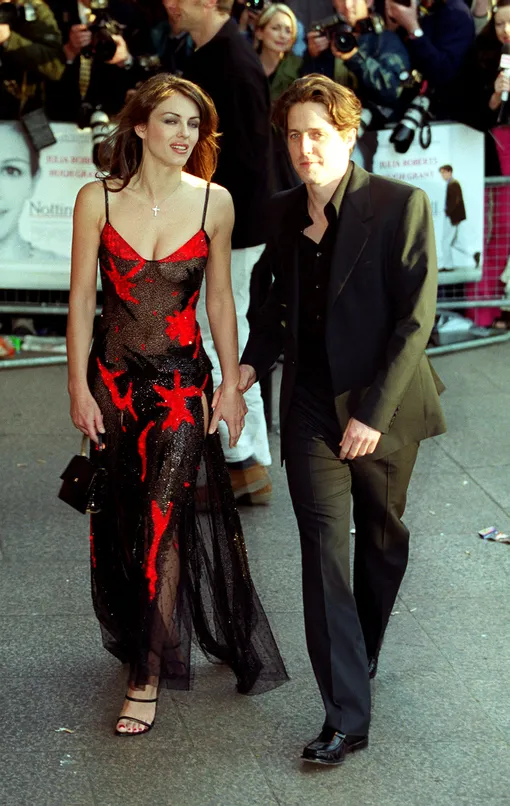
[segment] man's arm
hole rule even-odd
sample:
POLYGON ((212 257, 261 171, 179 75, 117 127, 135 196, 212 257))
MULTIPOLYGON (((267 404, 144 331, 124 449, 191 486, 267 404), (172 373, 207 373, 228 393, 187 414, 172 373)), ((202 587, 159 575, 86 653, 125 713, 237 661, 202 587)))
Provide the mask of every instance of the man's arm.
POLYGON ((258 380, 266 374, 282 352, 284 341, 286 317, 286 306, 283 299, 283 292, 280 273, 275 274, 274 267, 276 256, 274 247, 269 243, 254 269, 254 273, 259 271, 262 275, 271 272, 274 279, 265 302, 259 310, 251 311, 250 320, 250 335, 239 364, 253 366, 258 380))
POLYGON ((421 37, 413 38, 413 32, 422 26, 417 11, 417 1, 413 0, 410 7, 402 6, 392 0, 386 0, 386 10, 390 18, 395 20, 409 35, 407 43, 411 58, 412 66, 418 69, 428 81, 438 86, 447 84, 454 79, 464 62, 467 53, 475 38, 474 22, 467 6, 462 8, 442 4, 437 12, 438 18, 436 29, 437 35, 432 39, 428 32, 426 21, 422 24, 425 32, 421 37))
POLYGON ((407 51, 397 34, 386 30, 383 34, 360 37, 359 46, 351 58, 344 60, 346 65, 356 76, 369 97, 373 102, 385 105, 393 105, 398 99, 402 90, 401 74, 410 69, 410 59, 407 51))
POLYGON ((437 262, 432 215, 428 198, 423 191, 416 189, 411 193, 397 227, 389 264, 388 279, 395 316, 396 324, 387 346, 381 367, 354 415, 360 421, 384 433, 389 431, 391 421, 411 381, 425 350, 434 324, 437 298, 437 262))

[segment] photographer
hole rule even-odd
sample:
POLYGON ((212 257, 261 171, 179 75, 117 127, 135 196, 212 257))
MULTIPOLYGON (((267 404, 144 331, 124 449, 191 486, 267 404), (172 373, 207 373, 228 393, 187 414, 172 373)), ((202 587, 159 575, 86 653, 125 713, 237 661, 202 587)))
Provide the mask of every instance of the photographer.
POLYGON ((455 83, 475 37, 475 28, 472 14, 464 0, 423 0, 421 7, 425 13, 420 13, 417 0, 411 0, 410 6, 404 6, 394 0, 386 0, 386 17, 400 27, 410 54, 412 67, 417 69, 429 84, 433 94, 433 111, 437 119, 458 119, 458 89, 455 83))
POLYGON ((61 45, 61 36, 55 19, 49 7, 40 0, 32 0, 24 5, 0 0, 0 118, 4 120, 18 119, 21 114, 43 106, 45 93, 44 88, 45 80, 58 81, 64 69, 60 59, 61 45))
POLYGON ((92 110, 100 106, 109 116, 117 114, 124 104, 127 91, 135 86, 141 75, 135 56, 148 51, 148 28, 141 10, 137 5, 121 0, 52 0, 53 8, 63 35, 65 70, 59 85, 55 88, 48 100, 52 119, 66 121, 77 121, 82 126, 87 125, 92 110), (98 21, 101 25, 99 37, 96 29, 98 21), (109 42, 104 46, 105 38, 109 42))
POLYGON ((374 18, 375 24, 370 25, 372 0, 334 0, 333 6, 336 12, 353 31, 350 37, 345 36, 345 42, 340 49, 337 34, 338 26, 333 25, 308 33, 308 52, 303 69, 303 74, 315 72, 321 73, 354 90, 364 105, 369 104, 385 108, 384 116, 387 120, 398 104, 402 88, 400 74, 410 68, 410 60, 406 49, 396 32, 384 29, 382 18, 374 18))

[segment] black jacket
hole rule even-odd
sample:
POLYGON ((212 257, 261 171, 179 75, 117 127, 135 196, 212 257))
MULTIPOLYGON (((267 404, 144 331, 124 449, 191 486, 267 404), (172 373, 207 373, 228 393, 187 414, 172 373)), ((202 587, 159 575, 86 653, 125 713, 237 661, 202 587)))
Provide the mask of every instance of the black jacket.
MULTIPOLYGON (((435 319, 437 288, 437 269, 432 216, 427 196, 423 191, 405 184, 373 175, 355 165, 341 206, 330 277, 329 306, 326 324, 326 341, 337 414, 342 430, 352 416, 383 433, 374 458, 388 454, 407 444, 445 432, 445 424, 438 396, 443 387, 424 353, 435 319)), ((253 319, 249 340, 240 362, 254 366, 259 378, 265 374, 283 350, 284 362, 280 406, 280 424, 283 432, 295 384, 298 349, 299 288, 296 244, 305 186, 275 195, 271 207, 272 231, 260 264, 267 264, 275 278, 268 299, 253 319)))
POLYGON ((222 134, 220 143, 221 151, 214 181, 228 189, 233 198, 235 210, 235 223, 232 242, 233 248, 244 248, 265 243, 267 209, 271 191, 270 167, 271 154, 270 103, 269 87, 259 59, 251 46, 239 32, 235 22, 230 18, 212 40, 194 52, 186 67, 185 77, 196 83, 213 98, 219 117, 219 130, 222 134))
MULTIPOLYGON (((124 105, 127 91, 135 86, 138 80, 145 78, 136 61, 136 57, 151 50, 149 31, 145 16, 137 5, 123 0, 110 0, 108 10, 112 18, 123 26, 122 34, 134 59, 133 65, 130 69, 102 63, 94 60, 92 66, 89 86, 84 101, 94 107, 99 105, 111 116, 117 114, 124 105)), ((52 86, 48 94, 48 106, 50 117, 55 120, 77 121, 82 101, 79 87, 80 59, 76 58, 70 65, 65 64, 65 69, 59 83, 52 86)), ((63 45, 68 41, 70 28, 80 22, 77 0, 49 0, 62 33, 63 45)), ((61 58, 65 62, 65 54, 61 58)))

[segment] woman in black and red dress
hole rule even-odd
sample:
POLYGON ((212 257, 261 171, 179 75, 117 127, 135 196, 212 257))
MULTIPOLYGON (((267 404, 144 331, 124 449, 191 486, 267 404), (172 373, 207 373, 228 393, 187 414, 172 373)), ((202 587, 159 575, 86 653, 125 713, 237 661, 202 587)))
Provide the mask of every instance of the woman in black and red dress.
POLYGON ((191 631, 208 657, 230 664, 241 693, 262 691, 287 680, 285 669, 250 577, 242 532, 216 428, 220 418, 227 422, 232 446, 240 436, 246 407, 237 387, 239 381, 236 323, 230 279, 230 240, 233 223, 233 205, 228 191, 210 182, 217 156, 217 116, 211 100, 194 84, 162 73, 146 82, 125 107, 107 151, 106 180, 87 184, 78 194, 74 218, 71 291, 68 331, 69 387, 73 423, 97 445, 100 434, 105 448, 91 453, 107 470, 107 503, 91 519, 91 561, 93 601, 105 647, 130 667, 128 691, 115 731, 119 736, 146 733, 154 723, 158 685, 189 688, 191 631), (223 383, 213 396, 210 362, 202 347, 195 311, 204 275, 208 317, 221 364, 223 383), (208 514, 197 514, 193 498, 199 469, 207 476, 208 514), (96 299, 96 276, 98 256, 104 296, 103 311, 89 356, 96 299))

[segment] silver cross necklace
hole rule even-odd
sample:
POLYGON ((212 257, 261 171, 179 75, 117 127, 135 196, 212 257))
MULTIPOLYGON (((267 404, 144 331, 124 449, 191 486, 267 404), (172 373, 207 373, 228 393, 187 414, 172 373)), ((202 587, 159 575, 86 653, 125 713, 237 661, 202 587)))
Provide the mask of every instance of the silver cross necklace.
MULTIPOLYGON (((153 213, 154 217, 157 217, 158 212, 162 211, 161 210, 154 198, 154 205, 151 209, 153 213)), ((168 196, 164 199, 163 198, 162 204, 166 202, 177 190, 180 186, 182 179, 178 184, 168 196)))
MULTIPOLYGON (((162 211, 153 197, 153 202, 154 206, 151 209, 154 217, 157 217, 157 214, 162 211)), ((162 205, 177 191, 180 186, 182 180, 180 180, 178 184, 166 198, 162 200, 162 205)), ((148 195, 142 188, 142 192, 147 196, 148 195)))

